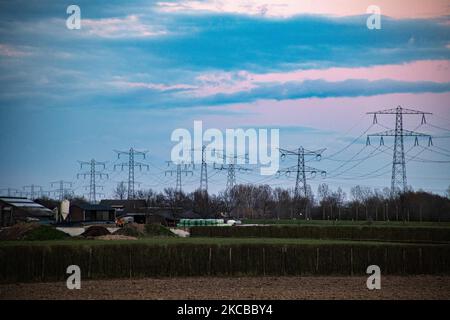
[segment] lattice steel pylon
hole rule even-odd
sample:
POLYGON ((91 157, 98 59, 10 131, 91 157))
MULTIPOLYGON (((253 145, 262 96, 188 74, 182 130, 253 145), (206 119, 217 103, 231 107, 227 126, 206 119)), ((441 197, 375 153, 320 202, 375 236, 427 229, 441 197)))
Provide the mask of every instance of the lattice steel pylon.
POLYGON ((200 186, 200 191, 208 192, 208 178, 207 171, 206 152, 206 146, 202 146, 202 160, 201 167, 200 186))
POLYGON ((87 175, 88 176, 90 177, 89 192, 89 202, 94 203, 96 203, 97 199, 97 195, 99 195, 97 192, 97 188, 102 188, 102 186, 97 185, 96 180, 97 175, 101 180, 105 175, 108 179, 109 175, 102 172, 98 172, 97 170, 97 166, 101 166, 104 170, 106 167, 106 162, 99 162, 94 159, 90 160, 92 161, 79 161, 81 170, 85 165, 89 166, 90 171, 86 172, 77 174, 77 180, 82 175, 85 179, 87 175))
POLYGON ((12 196, 17 194, 18 193, 20 192, 17 189, 13 188, 9 188, 11 187, 7 188, 0 189, 0 195, 4 195, 4 194, 8 196, 8 197, 12 197, 12 196), (7 191, 6 192, 6 193, 3 192, 7 191))
POLYGON ((31 184, 33 185, 24 186, 23 189, 26 190, 27 190, 28 188, 29 192, 25 192, 25 195, 31 199, 32 200, 33 200, 41 196, 43 192, 42 186, 31 184))
MULTIPOLYGON (((194 165, 190 164, 180 163, 175 163, 176 165, 176 170, 167 170, 165 171, 165 175, 166 177, 168 173, 172 176, 175 172, 176 174, 176 189, 175 187, 176 192, 181 193, 182 191, 182 181, 181 176, 183 172, 187 177, 189 173, 192 177, 193 175, 193 171, 189 169, 194 165)), ((168 166, 169 166, 175 162, 169 161, 167 161, 168 166)))
POLYGON ((292 150, 280 149, 281 157, 284 158, 288 156, 297 156, 297 165, 289 167, 284 169, 278 170, 279 174, 283 173, 288 175, 292 172, 296 173, 296 182, 294 191, 294 195, 295 199, 299 199, 301 195, 305 198, 308 198, 306 173, 311 173, 309 174, 316 175, 319 171, 322 176, 326 175, 326 171, 307 166, 305 164, 305 156, 313 156, 317 159, 321 159, 321 155, 326 149, 322 149, 314 151, 307 150, 300 146, 297 150, 292 150))
POLYGON ((231 155, 223 154, 217 151, 214 152, 224 160, 225 164, 218 165, 214 162, 214 169, 219 170, 227 170, 227 177, 226 190, 227 192, 231 191, 236 184, 236 171, 253 171, 249 168, 246 168, 238 164, 237 163, 237 159, 240 158, 248 161, 248 155, 246 154, 241 156, 237 155, 231 155))
POLYGON ((59 186, 58 190, 54 191, 54 192, 58 194, 58 198, 60 202, 61 201, 65 199, 63 198, 71 192, 72 184, 72 182, 65 181, 63 180, 58 180, 60 181, 51 182, 51 187, 53 188, 54 185, 58 185, 59 186), (69 185, 69 188, 66 188, 66 185, 69 185))
POLYGON ((395 114, 395 129, 373 134, 369 134, 367 137, 367 144, 370 144, 370 138, 375 136, 380 137, 380 144, 384 145, 383 137, 390 136, 394 136, 393 160, 392 165, 391 188, 391 197, 394 197, 400 193, 407 191, 407 183, 406 166, 404 146, 404 137, 410 136, 411 137, 415 137, 415 145, 418 145, 418 137, 429 137, 428 145, 432 145, 432 137, 429 135, 413 131, 407 130, 403 128, 403 115, 422 115, 422 124, 426 123, 425 115, 431 115, 432 113, 409 109, 399 106, 396 108, 366 113, 369 114, 373 114, 373 123, 377 124, 377 115, 384 114, 395 114))
POLYGON ((132 148, 128 151, 120 151, 114 150, 117 154, 119 160, 121 155, 125 155, 128 156, 128 163, 114 164, 114 171, 118 165, 123 169, 124 167, 128 167, 128 180, 127 199, 129 200, 135 198, 135 167, 139 167, 139 170, 142 170, 142 167, 146 167, 149 171, 149 165, 139 162, 134 161, 136 155, 142 156, 144 160, 145 159, 147 151, 138 151, 132 148))

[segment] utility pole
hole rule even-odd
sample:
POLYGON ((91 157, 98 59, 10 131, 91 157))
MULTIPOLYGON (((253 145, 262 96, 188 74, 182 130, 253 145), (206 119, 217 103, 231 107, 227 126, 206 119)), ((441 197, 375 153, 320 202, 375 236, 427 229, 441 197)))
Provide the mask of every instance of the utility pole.
POLYGON ((15 196, 16 195, 18 195, 16 194, 20 192, 16 189, 14 188, 2 188, 4 189, 0 189, 0 194, 5 194, 4 192, 6 191, 6 195, 9 197, 12 197, 14 193, 15 196))
POLYGON ((139 170, 142 170, 142 167, 146 167, 149 171, 149 165, 139 162, 135 162, 135 156, 142 156, 144 160, 148 151, 138 151, 132 148, 128 151, 116 151, 119 160, 121 155, 125 155, 128 156, 128 163, 124 162, 124 163, 114 165, 114 171, 117 166, 119 166, 123 169, 124 167, 128 167, 128 200, 135 198, 135 167, 139 167, 139 170))
POLYGON ((92 203, 96 203, 98 194, 97 192, 97 188, 103 188, 103 187, 96 184, 96 179, 97 175, 101 180, 105 175, 108 179, 108 174, 102 173, 97 171, 97 167, 100 166, 104 169, 106 168, 106 162, 99 162, 94 159, 90 160, 92 161, 79 161, 80 165, 80 169, 83 169, 84 166, 89 166, 89 171, 87 172, 77 174, 77 178, 78 180, 79 176, 83 176, 83 178, 86 178, 86 176, 90 176, 89 193, 89 201, 92 203))
MULTIPOLYGON (((325 149, 323 149, 312 151, 300 147, 296 150, 279 149, 282 159, 291 156, 297 157, 297 163, 296 165, 285 168, 278 171, 278 174, 284 174, 288 176, 292 173, 296 173, 296 181, 294 193, 294 198, 297 203, 301 196, 306 200, 308 199, 306 172, 310 174, 314 177, 318 172, 323 176, 326 176, 326 171, 324 170, 318 169, 305 165, 305 157, 313 157, 318 160, 320 160, 321 156, 325 149)), ((305 219, 308 215, 308 205, 306 205, 305 212, 305 219)))
POLYGON ((168 166, 172 165, 170 164, 175 164, 177 169, 173 170, 167 170, 165 171, 165 175, 166 177, 169 173, 171 177, 172 175, 176 173, 176 189, 175 187, 176 192, 181 193, 182 191, 182 181, 181 177, 183 173, 187 176, 189 175, 193 176, 193 171, 189 169, 193 166, 190 164, 179 163, 175 163, 171 161, 167 161, 168 166))
MULTIPOLYGON (((230 156, 223 154, 222 157, 224 160, 225 164, 217 165, 214 162, 214 169, 219 170, 227 170, 227 179, 226 190, 227 192, 231 191, 236 184, 236 171, 245 171, 243 172, 251 171, 251 169, 238 165, 237 162, 238 155, 230 156), (226 161, 226 159, 231 159, 230 161, 226 161), (231 163, 226 163, 229 162, 231 163)), ((245 155, 241 157, 247 159, 247 155, 245 155)))
POLYGON ((60 181, 51 182, 51 186, 53 189, 54 185, 58 185, 59 186, 58 190, 53 191, 58 194, 58 197, 59 201, 65 200, 64 199, 65 195, 66 195, 71 192, 72 184, 72 182, 68 182, 63 180, 58 180, 60 181), (66 188, 66 186, 67 185, 70 187, 66 188))
POLYGON ((28 198, 28 195, 30 199, 33 200, 37 198, 42 194, 43 190, 42 191, 42 186, 31 184, 33 185, 24 186, 23 188, 26 192, 25 193, 28 198), (26 191, 27 189, 30 191, 26 191))
POLYGON ((370 137, 380 137, 380 145, 384 145, 384 141, 383 137, 394 137, 393 161, 392 164, 391 189, 391 197, 393 198, 400 193, 407 191, 407 184, 406 167, 404 147, 404 137, 415 137, 415 146, 419 144, 418 139, 420 137, 428 137, 428 146, 432 146, 432 137, 429 135, 413 131, 407 130, 403 128, 403 115, 421 115, 422 117, 421 123, 425 125, 426 121, 425 115, 429 115, 433 113, 409 109, 399 106, 396 108, 366 113, 369 114, 373 114, 373 123, 377 124, 377 115, 387 114, 391 115, 391 114, 395 115, 395 129, 373 134, 369 134, 367 137, 367 145, 370 145, 370 137))

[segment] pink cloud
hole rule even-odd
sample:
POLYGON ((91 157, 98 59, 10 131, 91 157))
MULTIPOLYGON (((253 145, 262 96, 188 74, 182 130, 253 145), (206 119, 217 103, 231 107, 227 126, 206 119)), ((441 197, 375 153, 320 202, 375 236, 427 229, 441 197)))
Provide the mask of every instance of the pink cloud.
POLYGON ((90 35, 94 35, 99 37, 110 38, 137 37, 150 37, 167 34, 165 30, 158 29, 153 26, 148 25, 141 22, 139 16, 135 15, 131 15, 124 18, 87 19, 82 19, 81 29, 90 35))
MULTIPOLYGON (((352 125, 360 123, 367 128, 372 123, 372 118, 364 113, 382 109, 393 108, 399 105, 408 108, 431 112, 450 119, 450 108, 447 103, 450 99, 450 93, 434 93, 412 94, 406 93, 404 94, 391 94, 363 97, 314 98, 278 101, 266 100, 220 107, 207 107, 209 111, 220 110, 230 112, 230 114, 210 115, 204 116, 202 120, 209 126, 221 128, 251 126, 283 127, 287 126, 302 127, 310 127, 324 130, 342 132, 347 130, 352 125)), ((392 117, 379 120, 392 127, 392 117)), ((409 118, 404 121, 413 121, 417 125, 418 118, 409 118)))
POLYGON ((20 49, 14 46, 4 44, 0 44, 0 56, 13 57, 21 57, 30 55, 31 53, 20 49))
POLYGON ((374 81, 386 79, 409 82, 428 81, 442 83, 450 82, 450 60, 423 60, 404 64, 392 65, 382 65, 370 67, 344 68, 313 69, 307 70, 297 70, 286 72, 281 72, 261 74, 256 74, 243 71, 235 73, 220 73, 206 74, 195 78, 200 84, 199 89, 195 90, 194 94, 198 96, 207 96, 220 93, 225 94, 230 94, 242 91, 247 91, 256 87, 262 84, 275 83, 284 83, 294 81, 301 82, 307 80, 323 80, 331 82, 336 82, 354 79, 360 79, 374 81))
POLYGON ((342 81, 350 79, 362 79, 372 81, 387 79, 412 82, 417 81, 450 82, 450 60, 424 60, 396 65, 382 65, 370 67, 346 68, 337 68, 305 70, 301 70, 285 73, 275 73, 259 75, 248 75, 256 82, 282 82, 295 81, 314 80, 321 79, 332 82, 342 81))
POLYGON ((137 82, 122 80, 114 82, 114 85, 125 88, 143 88, 151 90, 165 91, 174 90, 185 90, 196 97, 205 97, 220 94, 230 95, 239 92, 248 91, 262 85, 274 83, 301 82, 308 80, 324 80, 330 82, 336 82, 359 79, 371 81, 383 80, 387 79, 396 81, 413 82, 426 81, 440 83, 446 83, 450 82, 450 60, 422 60, 404 64, 392 65, 381 65, 369 67, 316 69, 300 70, 260 74, 252 73, 246 71, 230 72, 219 72, 202 74, 196 77, 193 84, 174 84, 170 85, 157 83, 137 82))
POLYGON ((303 0, 299 1, 285 0, 248 0, 244 1, 226 0, 208 0, 204 1, 186 0, 180 0, 176 2, 159 2, 158 4, 161 10, 168 12, 197 11, 203 11, 265 16, 272 17, 289 17, 300 14, 312 14, 334 16, 365 15, 367 8, 371 5, 378 5, 381 9, 381 14, 400 19, 423 18, 445 16, 450 14, 450 9, 448 0, 431 0, 427 1, 419 0, 379 0, 375 1, 371 0, 303 0))

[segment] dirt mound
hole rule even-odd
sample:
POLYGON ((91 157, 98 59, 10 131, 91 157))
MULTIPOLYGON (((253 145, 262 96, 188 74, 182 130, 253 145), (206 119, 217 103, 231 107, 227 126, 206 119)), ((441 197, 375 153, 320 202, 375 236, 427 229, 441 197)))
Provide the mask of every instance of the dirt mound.
POLYGON ((106 235, 110 235, 110 233, 107 228, 100 226, 89 226, 81 235, 81 236, 86 237, 97 237, 106 235))
POLYGON ((0 231, 0 240, 22 240, 25 236, 26 234, 35 229, 39 227, 39 224, 35 223, 19 223, 9 227, 5 228, 1 230, 0 231))
POLYGON ((136 223, 130 223, 119 229, 112 234, 116 235, 120 235, 134 237, 141 237, 145 235, 144 230, 144 226, 136 223))
POLYGON ((0 231, 0 240, 58 240, 63 239, 68 237, 69 235, 51 226, 45 225, 40 225, 37 223, 19 223, 15 225, 1 230, 0 231))
POLYGON ((137 240, 137 237, 135 237, 123 235, 109 234, 111 235, 107 235, 96 237, 96 239, 101 240, 137 240))
POLYGON ((30 240, 34 241, 37 240, 41 241, 48 240, 61 240, 69 237, 71 236, 62 231, 58 230, 55 228, 51 226, 45 225, 41 225, 36 228, 32 229, 28 232, 25 235, 23 239, 26 240, 30 240))

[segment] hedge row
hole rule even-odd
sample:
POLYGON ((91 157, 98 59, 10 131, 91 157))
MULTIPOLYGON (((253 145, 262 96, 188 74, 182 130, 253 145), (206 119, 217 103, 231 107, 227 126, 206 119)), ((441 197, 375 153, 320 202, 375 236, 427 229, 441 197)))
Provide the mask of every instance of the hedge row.
POLYGON ((194 227, 190 228, 191 236, 198 237, 233 237, 244 238, 249 237, 272 238, 296 238, 319 239, 354 240, 398 241, 407 242, 450 242, 450 228, 402 227, 384 227, 362 226, 249 226, 227 227, 194 227))
POLYGON ((67 278, 66 269, 70 264, 78 265, 81 269, 83 279, 128 278, 176 276, 225 276, 238 275, 259 276, 270 275, 274 276, 295 275, 364 275, 367 267, 372 264, 379 265, 383 274, 397 274, 401 275, 420 274, 450 274, 450 247, 445 245, 409 245, 397 244, 393 245, 341 244, 318 245, 296 244, 283 245, 265 244, 233 244, 229 245, 191 244, 152 245, 148 244, 108 244, 104 245, 25 245, 0 247, 0 282, 7 283, 38 281, 62 281, 67 278))

